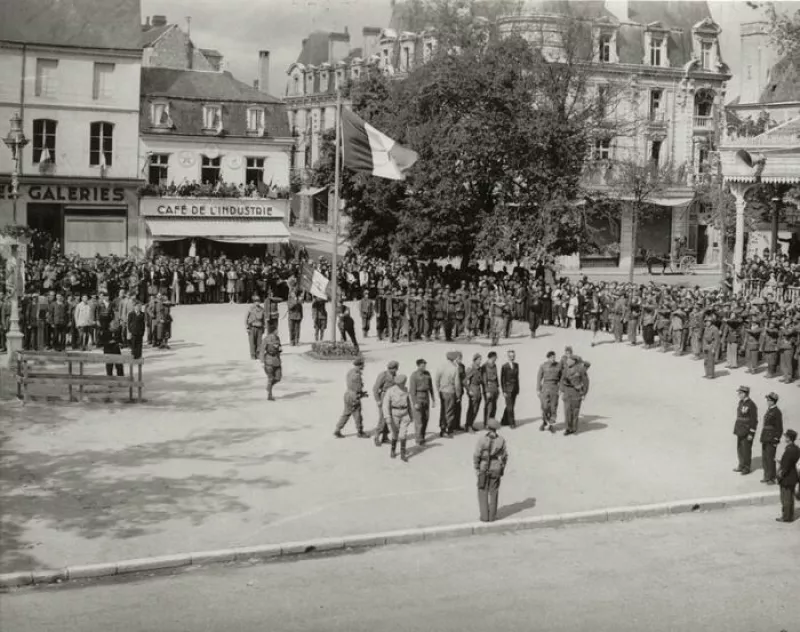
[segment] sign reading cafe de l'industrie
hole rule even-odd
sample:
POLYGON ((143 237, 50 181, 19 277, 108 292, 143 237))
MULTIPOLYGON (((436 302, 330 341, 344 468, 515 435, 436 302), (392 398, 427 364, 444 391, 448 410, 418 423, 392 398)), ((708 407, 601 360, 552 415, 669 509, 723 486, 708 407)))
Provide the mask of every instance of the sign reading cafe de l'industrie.
POLYGON ((284 218, 284 200, 241 198, 143 198, 140 202, 140 214, 145 217, 208 218, 232 218, 265 219, 284 218))

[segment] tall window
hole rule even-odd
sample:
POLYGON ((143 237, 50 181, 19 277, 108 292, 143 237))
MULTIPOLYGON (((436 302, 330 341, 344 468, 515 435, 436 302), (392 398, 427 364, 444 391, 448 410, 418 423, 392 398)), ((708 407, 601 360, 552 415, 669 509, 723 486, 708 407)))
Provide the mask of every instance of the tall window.
POLYGON ((651 121, 658 121, 662 119, 662 111, 663 89, 653 89, 650 91, 649 116, 651 121))
POLYGON ((700 117, 712 117, 714 98, 714 94, 711 90, 702 89, 697 92, 695 96, 695 116, 700 117))
POLYGON ((56 163, 56 133, 57 123, 55 120, 43 119, 37 119, 33 121, 33 162, 36 164, 47 162, 56 163))
POLYGON ((712 68, 713 53, 712 42, 701 42, 701 62, 703 70, 711 70, 712 68))
POLYGON ((93 94, 93 99, 98 100, 110 99, 112 95, 112 80, 115 64, 111 63, 96 63, 94 65, 93 94))
POLYGON ((702 174, 709 172, 709 150, 707 146, 700 146, 698 153, 698 172, 702 174))
POLYGON ((263 108, 249 108, 247 112, 247 132, 256 132, 260 133, 264 130, 265 112, 263 108))
POLYGON ((423 61, 428 62, 433 55, 433 42, 425 42, 423 50, 423 61))
POLYGON ((213 158, 203 155, 201 165, 201 182, 215 185, 220 181, 221 169, 221 156, 213 158))
POLYGON ((597 108, 598 116, 601 118, 605 117, 607 113, 608 98, 608 94, 609 90, 607 86, 602 85, 598 87, 597 108))
POLYGON ((410 54, 411 52, 409 47, 403 47, 402 52, 402 58, 401 62, 403 71, 409 71, 411 66, 411 59, 410 54))
POLYGON ((652 168, 657 168, 660 164, 660 156, 662 145, 662 140, 653 140, 651 143, 650 161, 652 168))
POLYGON ((153 127, 172 127, 172 121, 170 116, 168 103, 164 102, 157 102, 152 104, 151 115, 151 119, 153 127))
POLYGON ((264 170, 265 158, 246 158, 246 167, 245 178, 246 184, 258 185, 264 182, 264 170))
POLYGON ((205 105, 203 108, 203 126, 205 130, 220 130, 222 127, 222 107, 218 105, 205 105))
POLYGON ((592 154, 593 160, 598 161, 610 159, 611 151, 611 141, 608 139, 600 139, 595 141, 592 154))
POLYGON ((326 124, 326 111, 324 107, 320 109, 319 124, 319 128, 320 136, 327 129, 326 124))
POLYGON ((293 77, 294 85, 294 90, 293 94, 295 95, 299 95, 301 94, 300 83, 300 78, 297 74, 293 77))
POLYGON ((36 73, 35 94, 39 97, 54 97, 57 90, 57 78, 58 60, 50 59, 40 59, 36 60, 36 73))
POLYGON ((654 37, 650 39, 650 66, 662 66, 662 52, 664 40, 662 38, 654 37))
POLYGON ((612 39, 610 34, 601 34, 599 38, 599 48, 598 55, 600 63, 609 63, 611 60, 611 41, 612 39))
POLYGON ((148 182, 152 185, 160 185, 168 183, 168 172, 169 154, 152 154, 150 157, 148 171, 148 182))
POLYGON ((113 124, 105 122, 93 122, 90 126, 90 166, 111 166, 113 159, 113 124))

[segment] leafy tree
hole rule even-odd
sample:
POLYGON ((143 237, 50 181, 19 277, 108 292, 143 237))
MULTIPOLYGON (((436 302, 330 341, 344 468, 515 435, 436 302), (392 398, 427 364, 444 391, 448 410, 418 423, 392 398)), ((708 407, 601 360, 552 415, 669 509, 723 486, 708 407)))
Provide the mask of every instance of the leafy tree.
MULTIPOLYGON (((351 93, 354 111, 393 139, 415 149, 421 157, 404 184, 343 171, 341 190, 350 218, 350 240, 359 250, 376 254, 407 254, 425 258, 459 256, 464 267, 476 256, 492 256, 512 260, 545 250, 556 253, 575 251, 582 224, 582 211, 575 205, 584 158, 598 123, 598 110, 589 93, 590 36, 579 22, 564 23, 561 52, 556 58, 546 56, 517 33, 500 38, 487 20, 476 19, 480 5, 466 0, 417 0, 416 8, 426 10, 436 29, 437 47, 432 59, 402 78, 390 78, 373 71, 366 80, 354 84, 351 93)), ((317 184, 333 184, 333 152, 330 142, 323 152, 314 177, 317 184)))

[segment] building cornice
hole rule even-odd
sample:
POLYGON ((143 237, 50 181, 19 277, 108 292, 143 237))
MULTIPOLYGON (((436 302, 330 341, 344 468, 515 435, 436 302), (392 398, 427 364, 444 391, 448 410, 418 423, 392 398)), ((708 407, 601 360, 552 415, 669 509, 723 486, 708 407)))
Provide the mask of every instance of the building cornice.
POLYGON ((80 46, 61 45, 34 43, 9 40, 0 40, 0 48, 7 48, 19 50, 34 51, 59 52, 59 51, 90 56, 109 56, 126 57, 141 60, 143 48, 131 49, 101 48, 80 46))
POLYGON ((281 146, 294 144, 294 138, 290 137, 270 137, 227 135, 221 136, 202 134, 185 134, 166 132, 155 132, 147 130, 140 130, 140 136, 142 140, 163 140, 168 139, 192 141, 196 139, 202 139, 204 145, 211 143, 218 145, 228 142, 246 142, 250 144, 281 146))
MULTIPOLYGON (((58 110, 66 112, 81 111, 87 111, 111 114, 127 114, 139 115, 140 109, 127 107, 117 107, 109 105, 90 105, 70 104, 62 102, 52 102, 54 103, 43 102, 27 101, 25 105, 27 110, 36 109, 58 110)), ((6 106, 11 107, 20 107, 19 101, 0 101, 0 107, 6 106)))

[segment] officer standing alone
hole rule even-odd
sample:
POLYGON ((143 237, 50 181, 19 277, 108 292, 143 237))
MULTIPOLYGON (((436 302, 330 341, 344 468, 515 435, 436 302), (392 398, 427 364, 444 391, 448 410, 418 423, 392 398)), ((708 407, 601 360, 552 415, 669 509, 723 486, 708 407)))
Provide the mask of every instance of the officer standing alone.
POLYGON ((766 397, 768 407, 764 417, 760 439, 762 446, 762 464, 764 475, 760 482, 773 485, 777 482, 776 457, 777 448, 783 433, 783 424, 782 413, 777 406, 778 396, 775 392, 771 392, 766 397))
POLYGON ((473 465, 476 472, 480 518, 481 522, 491 522, 496 519, 499 496, 499 489, 501 480, 508 462, 508 453, 505 439, 497 433, 500 425, 496 419, 491 418, 486 422, 487 430, 485 435, 479 438, 473 456, 473 465))
POLYGON ((271 329, 269 333, 264 338, 262 352, 262 360, 265 373, 267 377, 267 383, 268 401, 274 401, 273 390, 274 385, 280 382, 282 378, 281 345, 276 329, 271 329))
POLYGON ((740 400, 737 406, 737 414, 733 432, 737 439, 737 447, 738 465, 733 471, 746 475, 751 472, 752 446, 758 423, 758 413, 756 404, 749 398, 750 388, 746 386, 740 386, 737 390, 740 400))
POLYGON ((791 523, 794 519, 795 494, 795 488, 798 484, 798 475, 797 466, 800 459, 800 447, 796 446, 797 432, 789 428, 784 434, 786 446, 780 462, 778 477, 782 507, 782 517, 775 519, 779 522, 791 523))
POLYGON ((246 316, 246 328, 248 335, 249 346, 251 359, 257 359, 264 331, 264 327, 266 322, 266 313, 258 295, 253 295, 252 299, 253 303, 249 307, 246 316))

